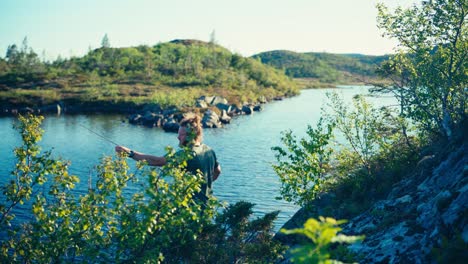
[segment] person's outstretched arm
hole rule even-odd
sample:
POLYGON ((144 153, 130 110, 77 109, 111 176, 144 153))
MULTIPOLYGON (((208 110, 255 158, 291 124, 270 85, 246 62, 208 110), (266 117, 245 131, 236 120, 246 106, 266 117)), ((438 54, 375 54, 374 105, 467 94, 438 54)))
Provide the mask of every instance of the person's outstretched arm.
POLYGON ((142 153, 132 150, 124 146, 115 146, 115 151, 120 153, 124 152, 128 154, 133 159, 137 161, 141 161, 143 160, 147 161, 150 166, 162 166, 166 164, 166 159, 163 157, 155 156, 142 153))

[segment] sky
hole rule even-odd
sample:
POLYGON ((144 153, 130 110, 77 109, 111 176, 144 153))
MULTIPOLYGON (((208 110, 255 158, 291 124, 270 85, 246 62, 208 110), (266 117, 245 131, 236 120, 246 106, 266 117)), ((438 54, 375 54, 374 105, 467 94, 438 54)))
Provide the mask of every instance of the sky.
POLYGON ((383 38, 382 33, 376 26, 377 11, 375 6, 379 1, 392 8, 399 6, 407 7, 419 1, 413 0, 217 0, 20 0, 0 0, 0 56, 5 57, 7 47, 12 44, 20 45, 25 37, 35 52, 49 60, 58 57, 82 56, 91 48, 96 48, 100 46, 102 38, 107 34, 112 47, 125 47, 141 45, 152 45, 177 39, 194 39, 209 41, 213 31, 217 43, 244 56, 250 56, 262 52, 274 50, 286 50, 302 52, 357 53, 372 55, 379 55, 392 53, 397 44, 394 40, 383 38))

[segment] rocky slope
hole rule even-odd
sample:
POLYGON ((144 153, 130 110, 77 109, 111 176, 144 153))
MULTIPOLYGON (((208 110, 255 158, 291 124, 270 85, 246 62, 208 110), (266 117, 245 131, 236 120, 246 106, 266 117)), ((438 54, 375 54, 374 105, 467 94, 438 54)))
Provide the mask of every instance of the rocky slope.
MULTIPOLYGON (((355 253, 359 262, 364 263, 462 263, 468 259, 468 156, 466 134, 466 127, 457 139, 449 143, 443 142, 427 150, 416 167, 404 179, 393 186, 386 199, 380 200, 364 212, 350 219, 348 223, 343 226, 343 234, 364 234, 367 238, 361 243, 352 245, 348 248, 355 253)), ((307 218, 321 215, 340 218, 339 210, 328 215, 320 208, 326 208, 334 194, 325 194, 313 204, 312 209, 307 210, 301 209, 284 227, 288 229, 302 226, 307 218)), ((277 238, 290 245, 298 243, 298 238, 292 238, 277 234, 277 238)))

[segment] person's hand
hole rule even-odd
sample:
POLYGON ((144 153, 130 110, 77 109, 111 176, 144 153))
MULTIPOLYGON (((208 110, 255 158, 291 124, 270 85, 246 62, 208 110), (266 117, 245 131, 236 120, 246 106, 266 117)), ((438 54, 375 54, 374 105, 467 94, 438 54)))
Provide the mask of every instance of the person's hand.
POLYGON ((121 154, 124 153, 128 153, 126 154, 130 153, 131 150, 128 148, 124 146, 116 146, 115 149, 116 152, 121 154))

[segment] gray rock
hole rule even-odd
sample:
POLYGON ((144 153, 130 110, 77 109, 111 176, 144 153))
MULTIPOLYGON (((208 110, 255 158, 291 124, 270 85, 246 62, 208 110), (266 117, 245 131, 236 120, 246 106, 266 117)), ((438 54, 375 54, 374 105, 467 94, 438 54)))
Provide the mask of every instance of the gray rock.
POLYGON ((225 124, 229 124, 230 123, 232 118, 228 115, 226 110, 222 110, 222 112, 220 118, 221 123, 225 124))
POLYGON ((442 215, 443 223, 448 226, 452 226, 464 217, 467 222, 468 220, 466 216, 466 212, 468 212, 468 191, 465 190, 468 188, 463 188, 459 190, 458 195, 453 201, 451 199, 455 197, 451 196, 448 198, 451 200, 447 200, 443 201, 444 205, 450 204, 442 215))
POLYGON ((253 113, 253 106, 251 105, 244 105, 242 108, 242 112, 247 115, 249 115, 253 113))
POLYGON ((263 106, 261 105, 255 105, 253 108, 253 110, 258 112, 263 110, 263 106))
POLYGON ((231 111, 227 113, 229 114, 227 115, 233 116, 242 114, 242 109, 240 109, 237 105, 233 104, 231 106, 231 111))
POLYGON ((62 108, 60 104, 51 104, 53 105, 49 105, 41 107, 38 110, 39 113, 54 113, 58 115, 60 115, 62 111, 62 108))
POLYGON ((210 104, 212 105, 223 104, 228 104, 228 103, 227 99, 224 98, 219 96, 215 96, 211 102, 210 104))
POLYGON ((214 98, 214 96, 202 96, 197 100, 201 100, 205 101, 209 106, 211 104, 214 98))
POLYGON ((208 103, 204 100, 200 100, 200 99, 196 101, 196 107, 201 108, 206 108, 208 107, 208 103))
POLYGON ((158 104, 148 104, 147 106, 146 104, 142 110, 143 113, 147 112, 156 113, 161 113, 162 111, 162 109, 160 105, 158 104))
POLYGON ((411 203, 412 201, 412 197, 410 195, 406 195, 404 196, 403 196, 395 200, 396 204, 400 204, 411 203))
POLYGON ((142 116, 139 114, 133 114, 135 115, 131 115, 128 119, 129 123, 134 124, 139 124, 140 120, 142 116))
POLYGON ((467 242, 468 244, 468 225, 465 225, 465 226, 462 232, 462 238, 466 244, 467 242))
POLYGON ((227 112, 227 113, 231 112, 231 108, 232 106, 228 104, 227 104, 220 103, 216 104, 216 106, 220 111, 224 111, 223 110, 227 112))
POLYGON ((179 112, 178 108, 176 107, 170 107, 168 108, 163 110, 162 114, 167 117, 176 113, 179 112))
POLYGON ((149 112, 148 111, 141 119, 142 126, 143 125, 149 127, 160 127, 162 126, 162 122, 164 118, 164 116, 162 115, 149 112))
POLYGON ((214 111, 209 110, 207 111, 206 111, 202 119, 202 124, 204 128, 218 128, 222 127, 219 117, 214 111))
POLYGON ((179 128, 179 125, 175 120, 171 119, 169 120, 163 124, 163 130, 167 132, 173 132, 177 133, 179 128))

